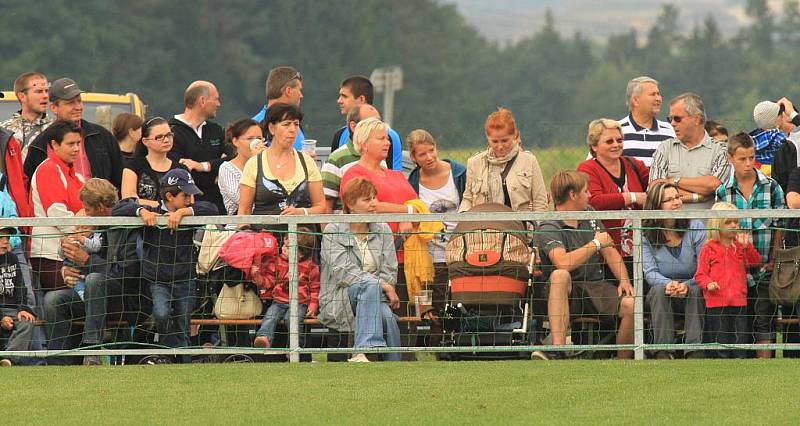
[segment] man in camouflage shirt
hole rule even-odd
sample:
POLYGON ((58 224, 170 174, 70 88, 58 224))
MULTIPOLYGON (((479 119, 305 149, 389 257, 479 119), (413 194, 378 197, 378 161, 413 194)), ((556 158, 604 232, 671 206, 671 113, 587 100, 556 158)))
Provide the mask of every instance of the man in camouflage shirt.
POLYGON ((22 161, 26 156, 29 145, 53 120, 47 116, 48 98, 48 90, 49 84, 45 75, 37 72, 27 72, 19 76, 14 83, 14 91, 22 108, 9 119, 1 123, 0 126, 5 128, 12 132, 14 137, 20 144, 22 151, 22 161))

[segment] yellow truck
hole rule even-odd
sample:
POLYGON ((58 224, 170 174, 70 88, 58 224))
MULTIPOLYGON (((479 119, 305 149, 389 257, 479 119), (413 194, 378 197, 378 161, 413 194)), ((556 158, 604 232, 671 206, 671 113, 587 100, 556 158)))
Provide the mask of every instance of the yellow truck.
MULTIPOLYGON (((113 120, 117 114, 124 112, 130 113, 144 118, 146 113, 146 105, 135 93, 127 93, 123 95, 113 94, 87 92, 81 95, 84 107, 84 119, 100 124, 110 130, 113 120)), ((0 122, 4 121, 11 117, 13 113, 19 110, 20 106, 15 93, 12 91, 3 91, 0 100, 0 122)))

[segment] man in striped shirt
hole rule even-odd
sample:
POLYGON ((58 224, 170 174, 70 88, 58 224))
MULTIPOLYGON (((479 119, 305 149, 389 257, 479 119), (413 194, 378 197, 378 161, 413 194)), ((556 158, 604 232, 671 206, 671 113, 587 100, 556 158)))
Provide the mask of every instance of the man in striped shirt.
MULTIPOLYGON (((347 142, 331 153, 326 162, 321 168, 321 172, 326 203, 329 214, 341 209, 339 189, 341 179, 345 172, 359 161, 361 155, 357 148, 353 142, 352 137, 348 137, 347 142)), ((372 105, 366 104, 353 106, 347 115, 347 120, 349 131, 349 135, 352 135, 356 126, 360 121, 370 117, 380 119, 380 114, 372 105)))
POLYGON ((640 76, 629 81, 626 90, 626 101, 629 111, 628 115, 619 120, 622 129, 624 140, 623 155, 636 158, 642 161, 649 167, 652 161, 652 156, 659 144, 665 140, 676 136, 672 127, 669 123, 657 120, 656 116, 660 113, 662 98, 658 85, 658 81, 646 76, 640 76))

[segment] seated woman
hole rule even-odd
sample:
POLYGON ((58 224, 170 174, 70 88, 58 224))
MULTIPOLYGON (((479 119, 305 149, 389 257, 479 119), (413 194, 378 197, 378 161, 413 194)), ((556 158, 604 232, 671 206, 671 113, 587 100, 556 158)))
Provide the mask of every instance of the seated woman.
MULTIPOLYGON (((259 154, 252 157, 245 163, 240 182, 240 194, 238 215, 298 215, 321 214, 326 212, 321 175, 314 159, 309 156, 294 149, 293 145, 304 115, 298 106, 278 103, 270 107, 266 119, 262 124, 271 137, 271 145, 259 154)), ((286 230, 285 226, 268 226, 268 230, 281 231, 286 230)), ((277 234, 277 238, 281 239, 283 234, 277 234)))
POLYGON ((258 123, 248 117, 232 123, 227 126, 225 134, 226 142, 235 149, 236 155, 231 159, 222 163, 219 170, 218 179, 218 184, 228 215, 237 215, 239 205, 240 181, 245 164, 254 155, 263 151, 265 139, 261 128, 258 123))
POLYGON ((459 211, 466 211, 476 205, 492 202, 508 205, 513 211, 548 211, 547 193, 539 163, 534 155, 528 151, 523 150, 519 132, 512 114, 508 109, 501 108, 489 115, 485 123, 485 129, 488 146, 486 150, 473 156, 468 160, 466 185, 459 211))
MULTIPOLYGON (((398 266, 393 239, 388 225, 384 223, 330 223, 324 230, 322 245, 322 270, 318 317, 323 324, 339 331, 355 333, 354 348, 400 347, 400 333, 396 317, 391 310, 399 308, 399 299, 395 290, 398 266)), ((349 180, 341 194, 344 213, 363 214, 376 213, 378 203, 376 187, 367 179, 359 177, 349 180)), ((348 359, 352 362, 370 362, 362 352, 348 359)), ((400 353, 385 354, 385 360, 400 361, 400 353)))
MULTIPOLYGON (((587 135, 587 142, 592 159, 584 160, 576 169, 589 175, 590 205, 596 210, 637 210, 644 206, 649 177, 649 169, 641 160, 623 156, 623 135, 619 122, 604 118, 592 121, 589 125, 587 135)), ((603 225, 608 231, 627 266, 630 274, 632 273, 633 239, 633 228, 629 219, 603 220, 603 225)))
POLYGON ((125 164, 122 175, 121 194, 123 199, 132 197, 137 198, 140 204, 155 207, 160 207, 160 180, 166 172, 175 168, 186 168, 167 156, 173 145, 173 134, 169 124, 164 118, 154 117, 145 122, 141 129, 142 143, 137 146, 135 156, 125 164))
MULTIPOLYGON (((655 344, 673 344, 675 339, 674 318, 674 309, 683 311, 685 320, 685 344, 699 344, 703 342, 703 326, 705 306, 702 291, 693 278, 696 271, 700 251, 706 240, 705 225, 699 220, 673 219, 648 219, 643 221, 644 233, 642 241, 642 248, 644 267, 644 277, 649 287, 646 296, 646 300, 650 309, 655 344)), ((644 210, 682 210, 682 201, 677 187, 670 183, 656 183, 648 189, 644 210)), ((668 359, 674 357, 670 351, 660 351, 655 354, 656 358, 668 359)), ((686 353, 686 358, 696 358, 704 356, 702 350, 686 353)))

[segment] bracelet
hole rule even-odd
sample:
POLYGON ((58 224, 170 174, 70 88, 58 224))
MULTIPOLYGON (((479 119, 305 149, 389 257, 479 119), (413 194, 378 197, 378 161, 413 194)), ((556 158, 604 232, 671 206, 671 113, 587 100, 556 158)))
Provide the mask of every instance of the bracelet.
POLYGON ((308 209, 306 208, 302 208, 303 211, 305 216, 309 215, 308 209))
POLYGON ((210 172, 211 167, 209 162, 205 162, 201 163, 205 172, 210 172))
POLYGON ((637 200, 637 198, 636 193, 631 192, 630 195, 630 203, 632 204, 636 204, 637 200))
POLYGON ((700 201, 700 198, 698 194, 696 193, 692 193, 692 202, 694 202, 695 203, 700 201))
POLYGON ((414 209, 413 206, 409 205, 407 205, 407 212, 408 214, 412 214, 414 213, 414 209))
POLYGON ((594 239, 590 242, 594 243, 597 252, 598 252, 602 249, 602 245, 598 239, 594 239))

